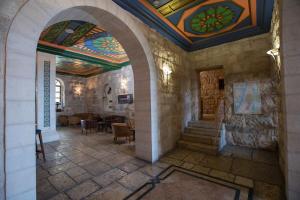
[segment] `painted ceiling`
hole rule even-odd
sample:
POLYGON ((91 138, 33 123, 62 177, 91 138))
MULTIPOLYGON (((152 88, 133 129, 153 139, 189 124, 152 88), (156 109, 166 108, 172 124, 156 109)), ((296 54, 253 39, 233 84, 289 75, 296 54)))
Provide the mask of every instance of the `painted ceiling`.
POLYGON ((151 27, 155 29, 165 36, 172 40, 176 44, 188 51, 192 51, 209 47, 264 33, 269 32, 271 23, 274 0, 158 0, 113 0, 122 7, 130 12, 139 18, 151 27))
POLYGON ((99 74, 105 72, 105 71, 101 66, 101 65, 77 59, 70 58, 62 56, 56 56, 56 71, 58 74, 67 75, 72 75, 77 76, 88 77, 99 74))
POLYGON ((129 59, 121 44, 111 35, 102 29, 90 23, 79 21, 63 21, 49 27, 43 31, 40 37, 38 45, 38 51, 40 51, 57 55, 57 72, 62 73, 75 75, 88 76, 107 71, 119 69, 129 64, 129 59))

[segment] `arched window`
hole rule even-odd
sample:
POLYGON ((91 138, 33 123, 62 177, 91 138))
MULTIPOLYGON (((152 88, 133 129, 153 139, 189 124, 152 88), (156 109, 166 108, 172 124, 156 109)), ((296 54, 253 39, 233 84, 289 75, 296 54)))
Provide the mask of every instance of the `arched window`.
POLYGON ((64 103, 64 90, 62 82, 60 80, 56 79, 55 82, 55 99, 57 107, 60 107, 62 110, 64 103))

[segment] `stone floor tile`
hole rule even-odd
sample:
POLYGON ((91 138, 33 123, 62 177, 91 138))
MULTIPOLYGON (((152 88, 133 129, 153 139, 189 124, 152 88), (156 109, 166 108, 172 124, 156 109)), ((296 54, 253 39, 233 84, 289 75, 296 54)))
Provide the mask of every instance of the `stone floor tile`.
POLYGON ((41 162, 40 164, 43 168, 48 169, 56 166, 59 165, 69 162, 70 160, 65 157, 63 157, 53 160, 46 160, 45 162, 41 162))
POLYGON ((275 166, 262 163, 258 162, 248 161, 250 160, 238 159, 234 159, 231 172, 236 175, 237 175, 265 182, 272 184, 279 184, 283 182, 279 166, 275 166))
POLYGON ((113 156, 115 154, 107 151, 101 150, 103 151, 96 152, 89 155, 96 159, 100 160, 104 158, 109 156, 113 156))
POLYGON ((48 179, 51 184, 59 191, 63 191, 72 187, 76 185, 75 181, 74 181, 67 175, 63 172, 62 172, 55 175, 49 177, 48 179))
POLYGON ((255 181, 254 186, 254 200, 280 200, 284 199, 280 189, 279 186, 269 184, 257 181, 255 181))
POLYGON ((132 192, 128 189, 117 183, 113 183, 107 187, 96 192, 89 196, 86 200, 122 200, 132 192))
POLYGON ((231 169, 233 159, 228 157, 216 156, 214 156, 206 155, 200 163, 200 165, 218 170, 229 172, 231 169))
POLYGON ((204 167, 200 165, 198 165, 194 166, 191 170, 192 170, 202 174, 209 174, 209 173, 211 169, 206 167, 204 167))
POLYGON ((139 167, 142 167, 146 165, 147 164, 149 163, 142 160, 135 158, 133 158, 133 159, 129 161, 131 163, 139 167))
POLYGON ((191 163, 185 162, 179 167, 181 167, 187 169, 191 169, 195 167, 195 165, 191 163))
POLYGON ((52 146, 45 144, 44 145, 44 150, 46 154, 50 153, 54 153, 56 151, 52 146))
POLYGON ((86 170, 82 169, 84 168, 78 167, 75 167, 71 168, 65 171, 70 177, 74 179, 74 178, 83 174, 86 173, 86 170))
POLYGON ((118 181, 121 185, 133 191, 135 190, 144 184, 149 181, 150 177, 146 175, 141 172, 137 171, 133 172, 134 173, 129 174, 118 181))
POLYGON ((75 164, 71 162, 66 162, 68 163, 64 163, 48 169, 49 173, 53 175, 63 171, 65 171, 76 166, 75 164))
POLYGON ((67 148, 58 150, 59 152, 65 156, 70 156, 75 155, 82 152, 80 152, 80 151, 71 147, 69 147, 67 148))
POLYGON ((67 195, 63 193, 58 193, 60 194, 53 196, 55 197, 53 197, 48 200, 70 200, 70 199, 67 195))
POLYGON ((117 167, 117 166, 130 160, 134 158, 131 156, 125 155, 127 154, 123 154, 117 153, 119 154, 115 154, 112 156, 108 156, 102 159, 102 161, 108 164, 113 167, 117 167))
POLYGON ((189 151, 180 149, 175 149, 175 150, 167 154, 166 157, 173 158, 173 159, 182 160, 186 158, 189 154, 189 151))
POLYGON ((245 186, 251 188, 255 187, 254 186, 254 183, 252 179, 246 178, 247 177, 236 176, 236 179, 235 177, 234 183, 245 186))
POLYGON ((204 160, 205 154, 196 152, 193 152, 189 154, 188 153, 187 157, 185 157, 183 161, 185 162, 192 163, 196 165, 200 163, 201 160, 202 162, 203 158, 204 160))
MULTIPOLYGON (((154 175, 158 173, 155 169, 163 170, 171 165, 181 166, 199 173, 208 174, 231 181, 233 175, 235 183, 247 186, 255 185, 254 194, 254 199, 280 199, 280 188, 275 184, 281 184, 280 171, 276 159, 268 152, 262 154, 258 151, 244 149, 240 150, 240 147, 228 148, 226 156, 212 156, 186 150, 182 149, 176 149, 168 154, 169 157, 165 156, 160 161, 153 164, 134 158, 134 145, 124 144, 120 145, 112 143, 112 134, 100 133, 102 134, 90 134, 87 136, 81 134, 79 128, 62 128, 62 135, 58 129, 61 140, 57 142, 53 142, 45 144, 48 150, 47 155, 51 159, 44 163, 42 160, 37 160, 37 179, 38 183, 44 179, 45 184, 38 184, 38 200, 48 199, 53 197, 53 200, 70 198, 65 192, 71 192, 74 188, 74 193, 78 192, 84 196, 89 195, 83 199, 104 199, 115 200, 122 199, 151 178, 150 174, 154 175), (88 182, 99 187, 93 192, 86 191, 84 183, 88 182), (54 186, 59 188, 65 193, 60 193, 54 186), (96 183, 92 178, 98 178, 96 183), (49 176, 49 174, 57 174, 54 176, 49 176), (77 170, 75 169, 82 169, 87 171, 77 170), (101 184, 106 187, 101 188, 101 184), (83 185, 81 189, 78 185, 83 185), (49 172, 48 176, 45 170, 49 172), (251 156, 252 161, 248 158, 251 156)), ((79 195, 73 195, 77 198, 81 198, 79 195)), ((92 186, 87 189, 93 188, 92 186)))
POLYGON ((64 155, 56 151, 51 153, 45 154, 45 156, 47 161, 55 160, 60 158, 63 157, 64 157, 64 155))
POLYGON ((275 166, 262 163, 254 163, 254 166, 252 174, 253 174, 253 179, 256 180, 262 181, 267 183, 279 185, 279 184, 283 183, 283 179, 279 166, 275 166))
POLYGON ((234 159, 233 161, 232 168, 231 172, 236 175, 239 175, 244 177, 253 178, 253 171, 252 169, 254 166, 252 161, 243 159, 234 159))
POLYGON ((261 162, 272 165, 278 165, 278 158, 276 153, 275 152, 259 150, 254 150, 253 153, 253 161, 261 162))
POLYGON ((94 181, 103 187, 105 187, 115 181, 118 180, 127 175, 127 173, 117 168, 115 168, 97 177, 93 178, 94 181))
POLYGON ((164 158, 160 159, 160 161, 166 163, 177 166, 181 166, 184 162, 179 160, 167 157, 162 157, 164 158))
POLYGON ((117 167, 120 169, 128 173, 130 173, 138 169, 139 168, 138 166, 133 164, 129 162, 125 162, 127 163, 124 163, 117 167))
POLYGON ((85 154, 77 154, 75 155, 69 156, 68 159, 75 163, 79 163, 90 160, 93 158, 85 154))
POLYGON ((92 163, 99 161, 98 160, 94 158, 90 158, 90 159, 77 163, 76 164, 80 166, 82 166, 92 163))
POLYGON ((72 200, 80 200, 86 197, 96 191, 100 189, 100 186, 93 182, 94 181, 89 180, 87 181, 82 183, 78 185, 67 191, 68 196, 71 197, 72 200))
POLYGON ((250 160, 252 159, 252 155, 253 149, 245 147, 243 147, 227 145, 227 146, 224 147, 221 153, 221 155, 225 156, 229 156, 234 158, 238 158, 250 160))
POLYGON ((150 165, 146 165, 145 167, 139 169, 139 171, 140 171, 145 174, 149 176, 154 177, 158 175, 159 173, 163 171, 163 169, 153 165, 148 164, 150 165))
POLYGON ((109 171, 111 168, 112 167, 107 164, 100 161, 97 162, 92 163, 82 166, 85 170, 86 170, 93 175, 99 175, 104 173, 105 172, 109 171))
POLYGON ((37 188, 37 199, 47 199, 57 194, 58 192, 50 183, 47 179, 41 179, 43 180, 38 180, 37 183, 38 187, 37 188))
POLYGON ((49 177, 50 175, 47 170, 42 169, 44 168, 38 167, 37 167, 36 171, 37 175, 37 179, 43 179, 49 177))
POLYGON ((165 169, 169 167, 171 165, 168 163, 166 163, 158 161, 154 163, 155 166, 165 169))
POLYGON ((84 174, 77 176, 73 178, 77 183, 80 183, 92 178, 93 176, 92 175, 88 173, 84 173, 84 174))
POLYGON ((218 178, 224 180, 231 182, 234 182, 235 176, 233 174, 217 170, 211 170, 209 174, 210 176, 218 178))

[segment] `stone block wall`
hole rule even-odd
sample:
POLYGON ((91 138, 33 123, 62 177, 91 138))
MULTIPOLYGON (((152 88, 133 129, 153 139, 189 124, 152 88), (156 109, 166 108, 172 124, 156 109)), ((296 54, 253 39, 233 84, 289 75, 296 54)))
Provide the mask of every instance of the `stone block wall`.
POLYGON ((134 80, 132 68, 130 65, 119 70, 107 72, 93 77, 87 78, 86 83, 85 96, 86 98, 87 112, 97 113, 109 115, 109 114, 124 115, 133 119, 134 115, 134 104, 118 104, 118 95, 130 94, 134 94, 134 80), (109 97, 105 93, 105 87, 111 87, 112 89, 111 93, 109 97), (109 109, 107 106, 109 100, 112 101, 109 109))
POLYGON ((64 95, 64 108, 62 112, 57 112, 57 115, 71 115, 77 113, 83 113, 87 112, 86 97, 85 92, 85 88, 83 88, 83 91, 81 95, 75 95, 74 92, 74 86, 78 84, 80 84, 83 86, 87 85, 86 84, 86 78, 84 78, 77 76, 71 76, 56 74, 57 79, 62 81, 63 85, 64 95))
POLYGON ((292 200, 300 199, 300 126, 300 108, 299 104, 300 100, 300 47, 300 19, 298 16, 300 8, 300 1, 296 0, 285 0, 281 1, 281 20, 282 25, 281 32, 282 79, 284 88, 283 99, 283 115, 284 119, 283 146, 284 159, 285 159, 284 167, 287 199, 292 200))
POLYGON ((160 132, 159 141, 159 155, 162 155, 174 148, 187 122, 196 116, 198 112, 196 108, 198 105, 190 100, 196 93, 196 87, 192 84, 196 84, 198 76, 192 69, 190 60, 187 52, 186 52, 171 42, 163 37, 155 31, 145 27, 145 33, 149 41, 151 47, 157 70, 158 100, 158 107, 159 117, 158 124, 160 132), (163 68, 165 64, 171 69, 171 73, 168 77, 164 75, 163 68))
POLYGON ((218 69, 216 70, 204 71, 200 72, 200 84, 201 92, 200 90, 201 95, 200 95, 202 102, 202 117, 209 115, 210 116, 214 116, 218 106, 219 101, 224 97, 224 91, 219 89, 219 81, 220 79, 224 79, 224 74, 223 69, 218 69))
POLYGON ((84 113, 88 112, 93 113, 104 115, 116 114, 117 115, 122 115, 130 117, 134 117, 134 104, 118 104, 118 95, 127 94, 134 94, 134 84, 132 68, 131 66, 127 66, 122 68, 119 70, 112 71, 86 78, 77 76, 72 76, 56 74, 58 78, 63 82, 65 93, 64 99, 65 99, 63 112, 57 112, 57 115, 71 115, 77 113, 84 113), (104 92, 106 85, 112 88, 111 96, 110 98, 112 101, 112 110, 105 110, 105 105, 107 100, 104 96, 104 92), (83 86, 81 95, 76 95, 74 92, 74 86, 79 84, 83 86))

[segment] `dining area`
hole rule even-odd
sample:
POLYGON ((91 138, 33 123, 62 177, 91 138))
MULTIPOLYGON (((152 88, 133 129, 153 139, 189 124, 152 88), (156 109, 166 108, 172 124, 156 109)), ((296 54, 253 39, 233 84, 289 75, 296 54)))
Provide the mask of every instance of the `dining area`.
POLYGON ((132 119, 127 119, 127 118, 123 116, 111 115, 113 116, 100 117, 96 119, 81 119, 80 122, 81 133, 87 136, 92 133, 97 133, 101 132, 110 133, 113 135, 113 142, 121 144, 124 140, 119 140, 121 139, 125 139, 125 143, 126 142, 130 143, 134 141, 135 141, 135 131, 134 120, 132 119))

